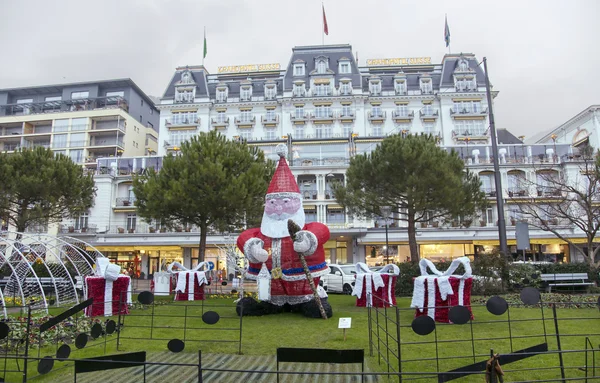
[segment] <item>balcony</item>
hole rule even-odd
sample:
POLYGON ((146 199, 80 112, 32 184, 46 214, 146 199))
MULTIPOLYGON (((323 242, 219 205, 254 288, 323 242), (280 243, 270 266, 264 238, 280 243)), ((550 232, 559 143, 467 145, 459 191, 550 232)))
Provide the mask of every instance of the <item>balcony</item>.
POLYGON ((356 117, 353 111, 341 111, 336 114, 336 118, 342 122, 352 122, 354 121, 356 117))
POLYGON ((124 133, 126 132, 126 126, 123 121, 119 121, 115 119, 116 120, 96 120, 92 125, 87 127, 91 128, 90 134, 99 133, 97 132, 103 133, 110 130, 118 130, 124 133))
POLYGON ((306 93, 307 94, 305 89, 294 89, 292 95, 292 97, 296 98, 301 97, 306 97, 306 93))
POLYGON ((4 147, 3 147, 2 151, 15 151, 21 149, 21 145, 18 143, 4 143, 4 147))
POLYGON ((135 207, 136 199, 135 197, 117 197, 115 201, 115 208, 120 208, 135 207))
POLYGON ((409 112, 399 111, 393 111, 392 114, 392 119, 396 122, 401 122, 412 121, 414 117, 414 111, 409 112))
POLYGON ((32 149, 39 147, 48 148, 52 147, 51 146, 49 141, 37 141, 39 142, 31 141, 25 141, 25 148, 32 149))
POLYGON ((295 124, 304 124, 308 121, 309 117, 308 113, 301 113, 297 112, 295 113, 290 113, 290 121, 295 124))
POLYGON ((320 123, 333 122, 334 116, 332 111, 328 111, 330 112, 320 112, 316 114, 313 113, 311 116, 311 120, 315 123, 320 123))
POLYGON ((201 120, 200 118, 189 118, 181 119, 183 118, 179 118, 175 119, 167 119, 165 122, 165 126, 168 128, 172 128, 188 126, 195 126, 200 124, 201 120))
POLYGON ((508 194, 510 198, 528 198, 529 194, 525 187, 511 187, 509 188, 508 189, 508 194))
POLYGON ((482 110, 474 110, 470 108, 459 108, 461 109, 450 108, 450 113, 453 118, 462 117, 472 117, 483 116, 487 115, 487 108, 482 110))
POLYGON ((369 112, 368 115, 368 120, 373 123, 383 123, 386 118, 386 111, 381 111, 377 112, 369 112))
POLYGON ((480 190, 484 192, 486 197, 491 198, 495 198, 497 194, 495 188, 483 188, 480 190))
POLYGON ((304 200, 317 200, 318 198, 318 193, 317 189, 304 189, 300 191, 302 195, 304 200))
POLYGON ((311 90, 311 95, 314 97, 323 97, 332 96, 333 94, 331 88, 324 88, 326 89, 320 88, 315 88, 311 90))
POLYGON ((84 227, 79 227, 75 225, 60 225, 59 230, 59 234, 65 234, 69 236, 77 235, 81 234, 82 235, 95 235, 97 231, 97 224, 90 224, 84 227))
POLYGON ((248 126, 254 126, 256 121, 256 117, 254 116, 250 117, 246 117, 242 116, 243 117, 235 117, 235 122, 234 120, 235 125, 239 127, 248 126))
POLYGON ((219 118, 212 118, 211 121, 211 127, 215 128, 216 129, 226 129, 229 125, 229 117, 224 117, 226 118, 217 117, 219 118))
POLYGON ((4 115, 26 115, 59 112, 72 112, 101 109, 121 109, 128 111, 128 105, 126 100, 119 96, 113 97, 85 98, 43 102, 23 104, 9 104, 0 106, 4 111, 4 115))
POLYGON ((104 149, 108 147, 117 147, 121 149, 122 150, 124 150, 124 141, 122 140, 117 140, 113 138, 102 139, 98 137, 95 137, 97 138, 91 140, 89 144, 88 150, 100 149, 104 149))
POLYGON ((429 109, 423 108, 419 111, 420 117, 422 120, 429 119, 437 119, 439 115, 439 114, 438 110, 434 109, 429 109))
POLYGON ((465 130, 466 131, 458 130, 453 130, 452 133, 452 137, 456 139, 456 140, 477 139, 481 140, 482 139, 487 139, 488 135, 488 130, 484 131, 480 129, 475 131, 471 131, 465 130))
POLYGON ((296 167, 297 166, 305 167, 320 166, 346 166, 350 163, 350 159, 345 157, 328 157, 324 158, 306 158, 294 159, 292 166, 296 167))
POLYGON ((261 115, 261 122, 263 126, 268 127, 274 127, 278 125, 279 123, 279 115, 269 116, 268 114, 267 116, 263 115, 262 117, 261 115))
POLYGON ((537 190, 537 197, 540 198, 562 198, 562 191, 558 188, 554 187, 542 186, 538 186, 536 192, 537 190))

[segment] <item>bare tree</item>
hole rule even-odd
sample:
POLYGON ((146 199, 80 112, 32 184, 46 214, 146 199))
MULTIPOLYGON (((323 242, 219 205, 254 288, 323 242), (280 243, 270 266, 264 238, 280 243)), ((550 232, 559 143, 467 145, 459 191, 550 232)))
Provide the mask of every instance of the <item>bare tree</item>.
POLYGON ((600 261, 595 261, 597 255, 600 250, 600 246, 593 248, 594 239, 600 227, 600 152, 595 154, 591 147, 586 147, 581 150, 581 156, 574 162, 572 167, 568 164, 564 165, 561 173, 548 167, 536 168, 536 180, 523 181, 530 192, 535 193, 533 198, 518 196, 509 196, 511 202, 518 207, 518 213, 532 226, 551 233, 576 249, 590 265, 596 266, 600 265, 600 261), (574 242, 573 233, 569 228, 579 229, 587 238, 585 243, 574 242))

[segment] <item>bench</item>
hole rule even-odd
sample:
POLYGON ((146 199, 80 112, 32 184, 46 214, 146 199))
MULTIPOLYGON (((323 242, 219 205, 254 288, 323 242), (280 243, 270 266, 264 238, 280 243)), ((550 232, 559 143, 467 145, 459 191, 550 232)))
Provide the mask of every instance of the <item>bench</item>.
MULTIPOLYGON (((341 350, 331 349, 294 348, 277 348, 276 357, 276 370, 277 382, 279 383, 280 375, 279 365, 281 362, 300 363, 317 363, 346 364, 350 363, 361 365, 361 373, 364 373, 364 350, 360 349, 341 350)), ((361 374, 360 382, 364 382, 364 375, 361 374)), ((311 377, 306 380, 313 380, 311 377)))
POLYGON ((588 287, 593 285, 593 282, 588 282, 588 273, 564 273, 562 274, 541 274, 541 280, 546 283, 546 291, 551 292, 552 287, 560 287, 579 286, 588 287))

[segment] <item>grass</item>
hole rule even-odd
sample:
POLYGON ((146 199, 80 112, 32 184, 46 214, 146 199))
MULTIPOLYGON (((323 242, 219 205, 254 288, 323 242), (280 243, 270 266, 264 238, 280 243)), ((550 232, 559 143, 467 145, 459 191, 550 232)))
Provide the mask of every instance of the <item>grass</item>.
MULTIPOLYGON (((332 294, 329 299, 334 311, 334 317, 328 320, 304 318, 301 314, 286 313, 262 317, 243 317, 242 352, 246 355, 274 355, 277 347, 308 347, 342 349, 365 349, 365 354, 369 355, 368 309, 355 307, 355 297, 332 294), (352 317, 352 325, 344 341, 343 333, 337 326, 340 317, 352 317)), ((439 360, 439 371, 445 371, 485 359, 484 355, 489 355, 490 349, 502 353, 510 353, 509 325, 491 321, 507 320, 507 313, 501 316, 491 315, 484 306, 473 307, 474 320, 472 325, 437 325, 437 332, 424 336, 416 335, 410 327, 415 311, 408 309, 411 299, 399 297, 403 368, 404 372, 431 372, 437 370, 435 337, 439 338, 437 352, 440 358, 450 357, 454 359, 439 360), (471 343, 471 327, 476 340, 471 343)), ((186 339, 185 353, 196 353, 199 348, 205 353, 237 353, 237 343, 222 343, 222 340, 237 340, 239 319, 235 314, 235 306, 231 300, 215 299, 205 303, 204 311, 216 310, 223 318, 211 328, 201 321, 202 307, 200 301, 186 308, 183 303, 173 303, 155 307, 154 327, 151 337, 164 340, 149 340, 151 330, 135 326, 149 326, 152 320, 149 309, 134 309, 125 321, 120 348, 122 352, 144 351, 155 353, 167 351, 167 340, 174 338, 186 339), (188 315, 186 334, 181 328, 185 309, 188 315)), ((565 309, 557 309, 563 350, 580 350, 584 348, 585 336, 592 333, 600 333, 600 316, 596 308, 565 309)), ((523 339, 513 339, 512 350, 515 351, 544 342, 544 329, 541 310, 537 308, 510 307, 511 331, 513 337, 529 336, 523 339)), ((557 368, 538 371, 510 371, 520 369, 558 366, 558 354, 536 356, 504 366, 507 381, 559 378, 561 373, 557 368)), ((41 382, 68 381, 72 378, 73 366, 57 370, 61 363, 56 362, 53 372, 36 380, 41 382)), ((94 340, 86 348, 72 352, 71 358, 85 358, 104 354, 103 340, 94 340)), ((550 350, 557 350, 552 311, 544 308, 546 330, 550 350)), ((367 358, 367 364, 371 371, 388 371, 385 362, 376 357, 377 342, 375 338, 375 356, 367 358)), ((583 353, 569 353, 564 355, 565 366, 581 366, 585 364, 583 353)), ((386 338, 383 329, 386 325, 392 336, 396 335, 394 324, 380 316, 380 338, 386 338)), ((116 334, 108 337, 106 354, 116 353, 116 334)), ((470 376, 456 382, 483 382, 482 376, 470 376)), ((584 372, 568 368, 566 377, 582 377, 584 372)), ((43 347, 41 356, 55 354, 55 347, 43 347)), ((37 375, 37 361, 30 363, 31 376, 37 375)), ((589 335, 596 348, 600 343, 600 335, 589 335)), ((7 375, 7 381, 20 381, 20 374, 7 375)), ((395 309, 388 309, 389 316, 395 320, 395 309)), ((379 342, 379 349, 384 350, 383 342, 379 342)), ((37 349, 33 349, 30 355, 37 355, 37 349)))

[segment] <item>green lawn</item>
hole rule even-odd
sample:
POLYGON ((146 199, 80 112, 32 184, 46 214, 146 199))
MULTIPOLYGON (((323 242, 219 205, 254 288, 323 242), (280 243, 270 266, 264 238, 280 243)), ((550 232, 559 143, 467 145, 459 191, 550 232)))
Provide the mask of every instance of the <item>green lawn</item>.
MULTIPOLYGON (((299 314, 287 313, 262 317, 247 317, 243 318, 242 352, 246 355, 274 355, 277 347, 309 347, 343 349, 359 348, 369 352, 367 309, 355 307, 355 297, 331 294, 330 301, 334 311, 334 317, 327 320, 305 318, 299 314), (337 328, 339 317, 352 317, 352 325, 344 342, 342 330, 337 328)), ((472 357, 471 325, 438 325, 436 332, 426 336, 418 336, 408 327, 401 327, 402 359, 417 361, 403 363, 403 371, 436 371, 436 362, 426 358, 435 358, 436 349, 434 344, 411 344, 412 342, 433 341, 436 335, 439 341, 453 341, 439 343, 437 351, 440 357, 461 356, 466 358, 440 361, 439 370, 444 371, 482 360, 482 356, 472 357)), ((166 340, 147 340, 126 338, 150 338, 150 329, 133 327, 150 325, 149 310, 135 310, 126 319, 122 334, 121 351, 128 352, 146 350, 149 354, 167 351, 167 339, 184 338, 183 330, 172 328, 183 326, 183 318, 179 317, 186 310, 180 302, 155 307, 153 338, 162 338, 166 340)), ((235 315, 233 302, 219 299, 210 301, 222 306, 213 309, 221 314, 222 320, 214 327, 219 331, 201 331, 208 326, 199 319, 188 318, 185 353, 196 353, 199 348, 205 353, 237 353, 237 344, 219 342, 237 339, 239 320, 235 315), (189 341, 203 339, 202 343, 189 341)), ((490 349, 502 353, 510 352, 510 344, 507 338, 509 329, 507 323, 479 323, 485 321, 507 319, 507 314, 495 316, 487 312, 486 307, 475 307, 472 329, 475 338, 486 338, 474 342, 475 354, 489 355, 490 349)), ((600 333, 600 316, 598 309, 586 308, 582 309, 558 309, 558 318, 578 317, 583 319, 573 320, 559 320, 563 350, 583 349, 585 336, 579 334, 600 333)), ((540 308, 510 308, 511 320, 539 319, 534 321, 513 322, 511 328, 513 336, 538 336, 525 339, 515 339, 512 345, 514 351, 544 342, 540 308)), ((503 366, 507 373, 506 382, 560 377, 558 369, 510 373, 514 369, 558 366, 558 355, 544 355, 503 366)), ((73 369, 69 366, 36 380, 41 382, 70 381, 73 369)), ((546 328, 550 350, 557 350, 551 310, 545 308, 546 328)), ((72 353, 71 358, 91 357, 104 354, 104 346, 80 349, 72 353)), ((564 354, 565 366, 584 366, 584 354, 564 354)), ((368 368, 375 371, 387 371, 385 363, 370 355, 367 359, 368 368)), ((400 322, 402 326, 410 326, 414 314, 413 310, 400 310, 400 322)), ((115 335, 108 337, 107 353, 114 353, 116 349, 115 335)), ((188 315, 201 315, 202 309, 199 302, 193 307, 187 307, 188 315)), ((482 382, 484 377, 474 376, 455 380, 459 382, 482 382)), ((582 377, 584 372, 576 370, 567 370, 567 377, 582 377)), ((407 308, 410 303, 410 298, 398 298, 400 308, 407 308)), ((54 354, 54 348, 43 348, 41 356, 54 354)), ((600 336, 591 336, 592 344, 600 345, 600 336)), ((31 362, 32 375, 37 375, 37 362, 31 362)), ((6 381, 18 381, 20 377, 12 373, 6 381)), ((394 324, 387 322, 388 331, 395 335, 394 324)), ((388 309, 388 314, 395 319, 395 310, 388 309)), ((89 343, 87 347, 104 341, 97 340, 89 343)), ((37 349, 33 349, 30 355, 37 355, 37 349)), ((382 318, 381 326, 385 328, 386 324, 382 318)), ((62 364, 55 363, 55 371, 62 364)), ((383 329, 379 335, 384 338, 383 329)))

